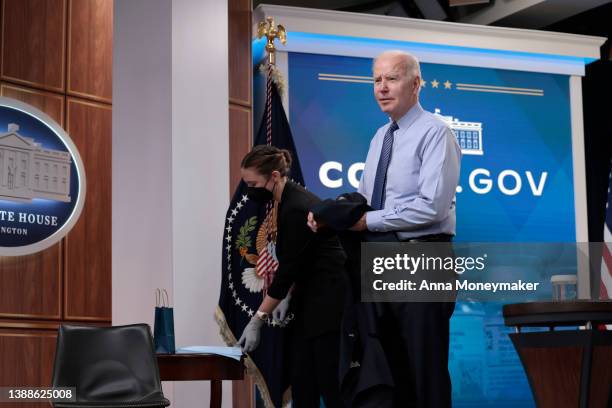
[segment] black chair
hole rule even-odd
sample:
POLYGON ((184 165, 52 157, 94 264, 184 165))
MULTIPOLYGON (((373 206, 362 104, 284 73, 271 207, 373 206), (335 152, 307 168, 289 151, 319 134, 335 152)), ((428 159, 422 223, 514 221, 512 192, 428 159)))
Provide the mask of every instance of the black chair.
POLYGON ((61 325, 58 334, 53 375, 53 387, 76 387, 76 400, 69 402, 55 402, 52 406, 72 408, 166 407, 171 404, 163 395, 152 338, 149 326, 145 324, 130 325, 104 328, 98 327, 61 325))

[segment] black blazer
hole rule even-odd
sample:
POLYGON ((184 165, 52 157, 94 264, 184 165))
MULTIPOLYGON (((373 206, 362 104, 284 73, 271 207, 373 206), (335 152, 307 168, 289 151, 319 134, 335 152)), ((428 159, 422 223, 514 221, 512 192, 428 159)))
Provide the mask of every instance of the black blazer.
POLYGON ((345 255, 335 234, 330 231, 323 233, 313 233, 307 225, 307 214, 313 206, 321 201, 318 197, 292 181, 286 182, 278 209, 276 254, 280 264, 267 294, 276 299, 284 299, 291 286, 296 283, 292 297, 292 306, 296 315, 295 326, 296 332, 307 336, 315 336, 331 331, 339 331, 348 283, 345 270, 345 255))

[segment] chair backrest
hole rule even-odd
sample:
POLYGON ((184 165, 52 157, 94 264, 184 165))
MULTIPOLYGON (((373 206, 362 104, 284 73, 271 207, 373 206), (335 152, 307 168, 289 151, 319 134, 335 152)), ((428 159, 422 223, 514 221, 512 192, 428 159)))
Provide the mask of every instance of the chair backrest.
POLYGON ((102 327, 61 325, 58 334, 53 375, 53 387, 76 387, 76 401, 69 403, 54 403, 56 407, 86 406, 89 402, 93 407, 104 402, 104 406, 121 406, 125 404, 146 407, 163 407, 171 404, 163 395, 152 338, 149 326, 144 323, 124 326, 102 327))

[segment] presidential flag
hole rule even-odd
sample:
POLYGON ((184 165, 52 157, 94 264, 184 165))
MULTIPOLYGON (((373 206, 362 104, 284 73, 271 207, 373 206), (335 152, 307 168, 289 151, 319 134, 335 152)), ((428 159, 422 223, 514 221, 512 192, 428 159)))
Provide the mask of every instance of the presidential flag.
MULTIPOLYGON (((241 181, 234 194, 226 214, 222 250, 222 279, 219 302, 215 317, 225 342, 229 345, 234 345, 245 327, 257 310, 274 276, 278 263, 275 256, 276 214, 276 207, 273 202, 261 206, 249 199, 245 182, 241 181)), ((285 321, 279 323, 270 318, 261 332, 261 340, 257 349, 249 354, 246 360, 247 369, 254 379, 266 408, 279 407, 287 404, 290 399, 289 387, 288 340, 293 314, 289 313, 285 321)), ((279 148, 289 150, 294 158, 289 176, 292 180, 303 185, 303 177, 291 132, 278 89, 279 74, 270 68, 268 74, 266 106, 261 126, 255 139, 255 144, 270 144, 279 148)))

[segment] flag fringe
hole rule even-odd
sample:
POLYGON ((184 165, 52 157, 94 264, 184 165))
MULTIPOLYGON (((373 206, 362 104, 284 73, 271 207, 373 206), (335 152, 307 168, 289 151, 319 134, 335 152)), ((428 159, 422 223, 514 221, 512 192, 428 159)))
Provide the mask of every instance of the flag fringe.
MULTIPOLYGON (((252 376, 256 385, 261 393, 265 408, 275 408, 273 403, 266 383, 260 371, 252 359, 247 355, 245 355, 245 364, 248 374, 252 376)), ((215 311, 214 318, 219 327, 221 337, 227 346, 235 346, 237 342, 236 338, 228 325, 224 313, 218 305, 215 311)), ((289 407, 291 400, 291 389, 289 388, 283 393, 283 407, 289 407)))
MULTIPOLYGON (((272 80, 276 87, 278 91, 279 95, 282 99, 286 89, 286 82, 284 77, 282 73, 276 65, 272 65, 272 80)), ((259 72, 263 75, 267 76, 269 67, 267 63, 261 63, 258 67, 259 72)))

